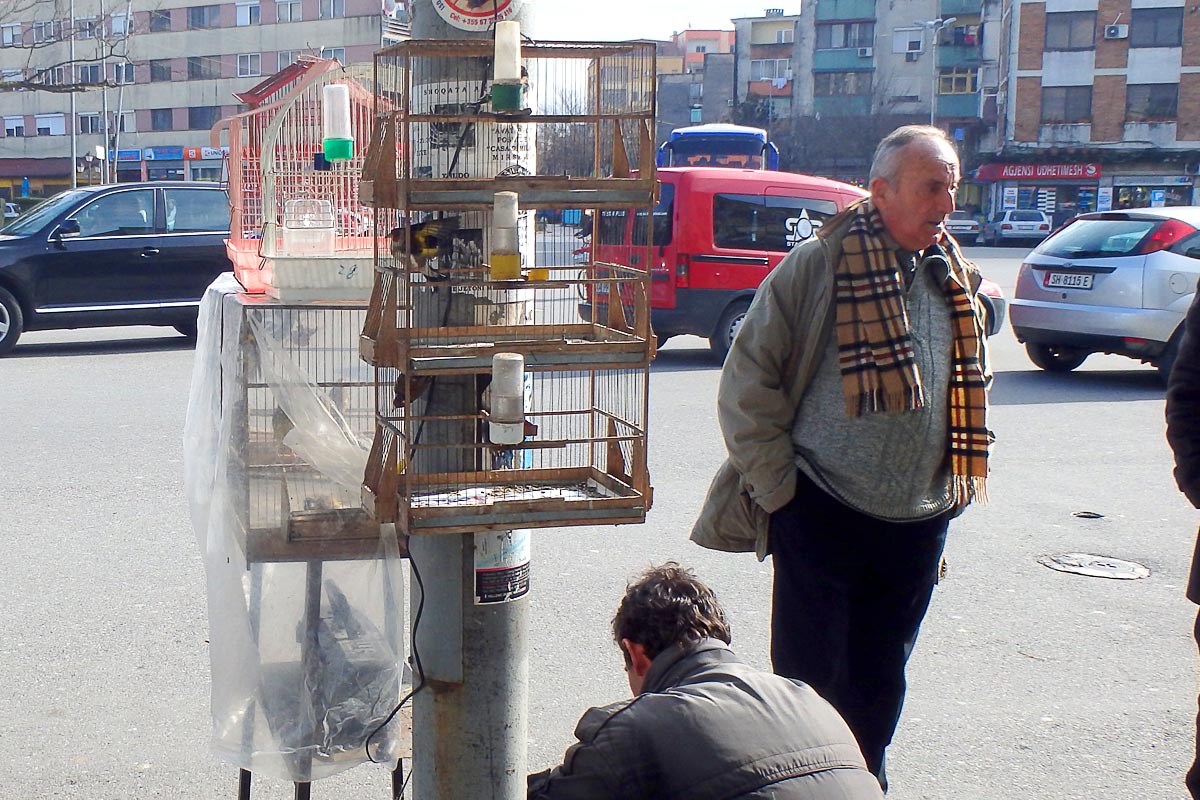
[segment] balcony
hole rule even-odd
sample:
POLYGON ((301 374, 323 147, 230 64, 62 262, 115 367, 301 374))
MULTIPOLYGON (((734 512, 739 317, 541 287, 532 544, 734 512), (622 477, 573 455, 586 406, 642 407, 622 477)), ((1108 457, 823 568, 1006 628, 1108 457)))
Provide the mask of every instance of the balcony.
POLYGON ((980 15, 982 12, 983 0, 941 0, 940 5, 940 17, 944 19, 953 16, 961 18, 970 15, 980 15))
POLYGON ((873 56, 859 56, 860 48, 840 48, 834 49, 818 50, 814 52, 813 71, 858 71, 869 70, 873 68, 873 56))
POLYGON ((977 119, 980 115, 980 96, 978 92, 968 94, 938 94, 937 99, 937 108, 936 117, 941 118, 968 118, 977 119))
POLYGON ((816 4, 816 21, 871 19, 876 17, 875 0, 824 0, 816 4))
POLYGON ((959 67, 977 67, 981 64, 982 58, 981 48, 976 45, 938 44, 938 68, 959 67))
POLYGON ((784 79, 778 79, 774 80, 757 80, 748 82, 747 87, 749 94, 755 96, 780 97, 785 97, 790 96, 792 88, 792 81, 784 79))
POLYGON ((867 95, 844 95, 833 97, 815 97, 813 101, 814 112, 823 116, 865 116, 871 112, 871 97, 867 95))

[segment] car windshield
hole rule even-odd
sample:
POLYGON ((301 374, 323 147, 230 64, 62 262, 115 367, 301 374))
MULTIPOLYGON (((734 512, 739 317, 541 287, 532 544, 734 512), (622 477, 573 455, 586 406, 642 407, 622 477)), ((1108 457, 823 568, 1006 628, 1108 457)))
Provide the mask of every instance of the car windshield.
POLYGON ((956 220, 971 220, 972 216, 970 213, 964 210, 955 210, 949 215, 949 219, 956 220))
POLYGON ((35 206, 22 217, 0 230, 0 234, 25 236, 33 234, 40 230, 65 209, 78 201, 89 193, 79 190, 73 190, 60 193, 35 206))
POLYGON ((1023 211, 1020 210, 1011 212, 1011 221, 1022 222, 1043 222, 1043 217, 1042 212, 1038 211, 1023 211))
POLYGON ((1053 236, 1036 248, 1035 252, 1043 255, 1072 259, 1111 256, 1123 256, 1132 253, 1145 236, 1161 224, 1162 220, 1150 219, 1093 219, 1081 218, 1073 221, 1053 236))

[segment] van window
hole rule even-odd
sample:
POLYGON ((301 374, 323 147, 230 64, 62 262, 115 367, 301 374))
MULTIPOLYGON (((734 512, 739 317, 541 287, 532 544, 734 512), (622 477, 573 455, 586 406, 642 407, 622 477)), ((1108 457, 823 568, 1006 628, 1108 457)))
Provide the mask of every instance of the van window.
MULTIPOLYGON (((675 189, 674 184, 660 184, 660 194, 659 199, 653 209, 653 246, 662 247, 669 245, 672 239, 672 222, 673 200, 675 189)), ((646 245, 649 238, 647 234, 647 213, 644 208, 635 210, 634 223, 632 234, 632 244, 636 246, 646 245)))
POLYGON ((614 210, 604 209, 598 211, 598 223, 595 227, 595 239, 598 244, 611 245, 623 245, 628 211, 622 210, 614 210))
POLYGON ((795 197, 751 195, 719 194, 714 196, 713 211, 714 244, 718 247, 764 251, 786 251, 809 238, 822 223, 838 212, 834 201, 795 197))

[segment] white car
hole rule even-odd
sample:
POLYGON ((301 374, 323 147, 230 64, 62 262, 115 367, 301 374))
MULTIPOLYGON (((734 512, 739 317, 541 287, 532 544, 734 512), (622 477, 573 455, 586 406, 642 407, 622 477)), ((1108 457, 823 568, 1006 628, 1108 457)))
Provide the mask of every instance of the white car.
POLYGON ((11 202, 4 202, 4 220, 8 221, 18 218, 21 212, 19 206, 11 202))
POLYGON ((1077 368, 1093 351, 1124 355, 1155 365, 1165 381, 1178 351, 1184 318, 1200 280, 1200 207, 1188 206, 1086 213, 1075 218, 1031 252, 1020 268, 1009 314, 1014 333, 1038 368, 1061 373, 1077 368))
POLYGON ((1034 244, 1046 238, 1051 232, 1051 219, 1045 212, 1035 209, 1009 209, 997 213, 983 227, 979 237, 980 244, 992 245, 1023 244, 1034 244))
POLYGON ((981 230, 981 225, 970 213, 964 210, 954 210, 945 221, 943 226, 948 233, 952 235, 959 244, 965 246, 972 246, 976 244, 981 230))

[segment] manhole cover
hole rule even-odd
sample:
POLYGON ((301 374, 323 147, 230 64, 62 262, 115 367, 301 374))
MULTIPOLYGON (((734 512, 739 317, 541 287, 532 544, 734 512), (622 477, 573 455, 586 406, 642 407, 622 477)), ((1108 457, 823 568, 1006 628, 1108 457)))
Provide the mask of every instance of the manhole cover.
POLYGON ((1059 555, 1043 556, 1038 559, 1041 564, 1054 570, 1087 576, 1125 580, 1141 579, 1150 576, 1150 571, 1147 567, 1133 562, 1097 555, 1081 553, 1068 553, 1059 555))

